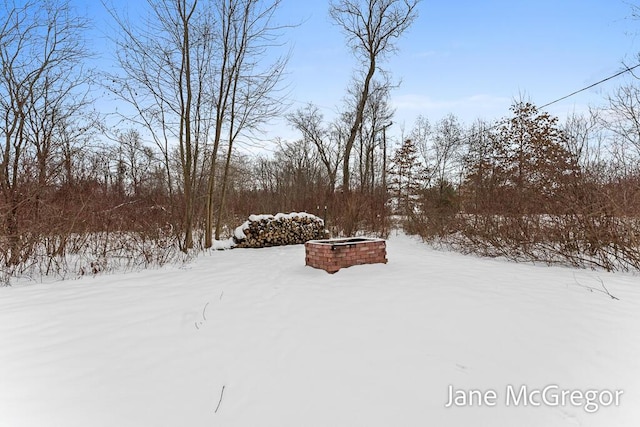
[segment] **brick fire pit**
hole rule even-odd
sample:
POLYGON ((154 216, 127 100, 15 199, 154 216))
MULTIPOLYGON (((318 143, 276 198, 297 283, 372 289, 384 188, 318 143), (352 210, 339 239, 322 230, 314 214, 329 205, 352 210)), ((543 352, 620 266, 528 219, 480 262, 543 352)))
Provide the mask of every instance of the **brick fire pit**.
POLYGON ((348 238, 346 239, 312 240, 305 243, 306 258, 305 259, 306 265, 316 268, 322 269, 332 274, 336 272, 341 268, 345 268, 355 265, 378 263, 387 263, 386 254, 386 243, 384 239, 370 238, 348 238))

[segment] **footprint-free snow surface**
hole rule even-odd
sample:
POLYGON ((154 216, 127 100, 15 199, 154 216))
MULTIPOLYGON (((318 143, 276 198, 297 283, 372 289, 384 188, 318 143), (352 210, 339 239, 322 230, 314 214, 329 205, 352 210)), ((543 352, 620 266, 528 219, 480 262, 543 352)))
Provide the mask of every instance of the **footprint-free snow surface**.
POLYGON ((187 427, 242 426, 250 427, 501 426, 640 426, 640 278, 636 275, 518 264, 433 250, 401 234, 387 241, 388 264, 349 267, 333 275, 304 265, 304 246, 211 252, 186 266, 50 283, 22 284, 0 289, 0 427, 187 427))

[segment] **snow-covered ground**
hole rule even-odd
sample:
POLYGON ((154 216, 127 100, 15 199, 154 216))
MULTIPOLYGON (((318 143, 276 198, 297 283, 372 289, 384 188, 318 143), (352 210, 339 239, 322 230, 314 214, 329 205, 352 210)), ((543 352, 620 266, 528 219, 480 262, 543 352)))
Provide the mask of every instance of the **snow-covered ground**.
POLYGON ((188 266, 51 283, 0 288, 0 427, 107 427, 245 426, 249 427, 378 426, 640 426, 640 280, 639 276, 550 267, 525 265, 435 251, 407 236, 392 236, 387 245, 389 264, 350 267, 333 275, 304 266, 304 246, 219 251, 201 257, 188 266), (451 386, 457 403, 447 407, 451 386), (535 406, 546 386, 546 403, 535 406), (601 282, 619 301, 605 295, 601 282), (480 407, 476 398, 481 392, 486 399, 480 407), (472 406, 464 405, 468 395, 475 399, 472 406), (533 400, 525 407, 523 391, 533 400))

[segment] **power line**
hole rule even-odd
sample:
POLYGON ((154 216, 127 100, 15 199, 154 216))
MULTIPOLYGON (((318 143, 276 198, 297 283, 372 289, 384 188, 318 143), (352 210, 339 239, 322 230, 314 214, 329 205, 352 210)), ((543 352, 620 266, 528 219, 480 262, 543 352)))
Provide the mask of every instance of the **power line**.
MULTIPOLYGON (((616 73, 587 86, 545 104, 536 108, 540 110, 576 95, 580 93, 602 84, 619 76, 633 71, 635 69, 640 67, 640 63, 639 63, 631 67, 626 67, 622 70, 616 73)), ((485 133, 497 128, 500 126, 500 123, 495 123, 495 124, 484 129, 479 132, 481 133, 485 133)), ((303 104, 308 104, 310 103, 297 100, 292 100, 293 102, 303 104)), ((331 109, 330 107, 322 106, 318 107, 326 109, 331 109)), ((467 137, 462 140, 467 140, 471 138, 467 137)))
MULTIPOLYGON (((539 110, 541 110, 549 106, 571 97, 577 94, 590 89, 626 73, 631 72, 636 68, 640 67, 640 63, 632 67, 628 67, 599 81, 580 89, 562 97, 547 103, 539 107, 535 107, 539 110)), ((498 122, 486 128, 480 130, 479 133, 484 134, 488 132, 498 128, 501 124, 498 122)), ((468 136, 463 139, 463 141, 469 141, 472 136, 468 136)))
POLYGON ((539 107, 539 109, 542 109, 556 103, 566 99, 584 91, 585 91, 601 84, 633 70, 640 67, 640 63, 632 67, 627 67, 623 70, 617 73, 603 79, 588 86, 573 92, 567 95, 550 102, 539 107))

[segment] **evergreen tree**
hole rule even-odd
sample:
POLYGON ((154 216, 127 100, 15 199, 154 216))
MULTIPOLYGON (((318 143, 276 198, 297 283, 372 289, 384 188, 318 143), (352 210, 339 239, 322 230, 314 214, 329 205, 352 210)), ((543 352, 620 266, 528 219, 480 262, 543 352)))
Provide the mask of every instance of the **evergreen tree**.
POLYGON ((389 175, 389 190, 393 196, 395 209, 401 213, 406 214, 413 211, 420 192, 424 187, 427 174, 426 169, 419 159, 417 148, 411 139, 407 139, 395 152, 390 160, 389 175))

